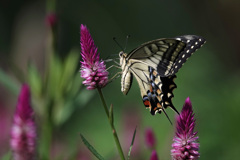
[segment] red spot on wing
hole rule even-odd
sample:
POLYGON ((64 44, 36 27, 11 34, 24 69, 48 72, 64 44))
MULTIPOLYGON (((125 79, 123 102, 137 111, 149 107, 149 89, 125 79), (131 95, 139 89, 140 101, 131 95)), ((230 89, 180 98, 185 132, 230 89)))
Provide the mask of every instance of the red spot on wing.
POLYGON ((145 107, 150 107, 151 105, 149 100, 146 100, 142 103, 144 103, 145 107))

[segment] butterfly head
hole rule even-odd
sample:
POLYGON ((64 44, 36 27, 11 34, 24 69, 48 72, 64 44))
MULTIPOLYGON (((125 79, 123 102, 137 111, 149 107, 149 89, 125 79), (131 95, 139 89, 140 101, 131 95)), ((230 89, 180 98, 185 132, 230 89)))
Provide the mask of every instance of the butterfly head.
POLYGON ((123 64, 124 64, 126 60, 127 54, 122 51, 119 52, 120 61, 120 65, 123 66, 123 64))

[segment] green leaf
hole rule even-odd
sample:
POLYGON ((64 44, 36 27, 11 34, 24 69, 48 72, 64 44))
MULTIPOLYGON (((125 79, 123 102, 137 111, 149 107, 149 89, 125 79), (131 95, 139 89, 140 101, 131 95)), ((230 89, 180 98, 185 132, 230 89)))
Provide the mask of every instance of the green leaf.
POLYGON ((10 90, 10 91, 16 95, 18 95, 19 91, 19 86, 8 74, 1 69, 0 70, 0 83, 4 84, 2 85, 4 86, 10 90))
POLYGON ((84 138, 82 134, 80 134, 81 138, 83 142, 86 146, 92 153, 93 154, 97 157, 95 158, 98 158, 100 160, 104 160, 104 159, 95 149, 92 145, 90 145, 88 141, 84 138))
POLYGON ((3 155, 4 156, 0 158, 2 160, 11 160, 12 155, 10 151, 8 152, 7 153, 3 155))
POLYGON ((47 75, 47 90, 48 96, 50 99, 54 99, 56 101, 62 98, 61 96, 62 92, 60 85, 63 65, 61 62, 60 58, 57 56, 55 55, 50 58, 48 74, 47 75))
POLYGON ((63 65, 61 79, 60 87, 64 88, 64 90, 65 92, 67 88, 70 89, 69 86, 68 88, 70 82, 72 82, 76 73, 76 69, 79 64, 80 67, 79 58, 80 54, 75 51, 71 51, 65 59, 63 63, 62 61, 63 65))
POLYGON ((41 76, 35 65, 31 64, 30 64, 28 68, 28 80, 29 84, 31 87, 31 89, 34 95, 38 97, 41 97, 42 93, 42 82, 43 84, 41 76))
POLYGON ((134 143, 136 132, 136 130, 137 126, 134 131, 134 132, 131 144, 129 149, 128 156, 128 160, 130 159, 130 157, 131 151, 134 143))

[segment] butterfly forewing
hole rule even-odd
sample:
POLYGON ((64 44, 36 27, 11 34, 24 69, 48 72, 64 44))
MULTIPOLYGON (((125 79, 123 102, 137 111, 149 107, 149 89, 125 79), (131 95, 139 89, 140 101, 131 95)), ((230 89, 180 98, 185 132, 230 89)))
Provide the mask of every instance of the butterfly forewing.
POLYGON ((186 45, 185 43, 176 39, 156 39, 158 40, 151 41, 144 44, 134 50, 128 55, 127 59, 137 59, 141 61, 143 63, 145 63, 154 68, 156 68, 160 76, 169 76, 165 74, 167 73, 172 69, 173 63, 178 56, 181 51, 183 50, 186 45))
MULTIPOLYGON (((143 44, 129 53, 129 54, 124 56, 120 56, 120 62, 124 62, 122 64, 123 72, 123 76, 127 75, 133 74, 137 81, 140 88, 142 98, 145 106, 150 109, 150 113, 153 115, 159 112, 164 111, 165 108, 169 107, 178 112, 173 105, 171 100, 174 96, 173 93, 173 89, 176 88, 176 84, 174 82, 175 75, 187 59, 189 57, 199 48, 205 43, 205 40, 201 37, 193 35, 186 35, 174 38, 164 39, 159 39, 148 42, 143 44)), ((129 85, 130 87, 132 82, 128 76, 127 82, 122 76, 122 89, 129 91, 129 85)))
POLYGON ((187 45, 184 48, 179 54, 176 58, 173 63, 174 63, 169 72, 168 75, 171 75, 177 73, 178 71, 190 56, 206 42, 205 39, 199 36, 191 35, 184 35, 186 36, 181 36, 174 38, 177 40, 179 40, 185 43, 187 45))

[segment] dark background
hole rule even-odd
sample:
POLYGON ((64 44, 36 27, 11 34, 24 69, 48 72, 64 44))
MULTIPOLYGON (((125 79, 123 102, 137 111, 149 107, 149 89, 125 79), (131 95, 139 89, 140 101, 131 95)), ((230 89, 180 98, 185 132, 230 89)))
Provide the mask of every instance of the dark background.
MULTIPOLYGON (((190 34, 200 35, 206 39, 207 43, 191 57, 177 74, 176 83, 178 87, 174 92, 173 104, 180 111, 185 99, 190 96, 197 121, 196 128, 199 138, 201 159, 215 159, 219 160, 238 159, 240 147, 239 141, 240 137, 239 131, 240 113, 240 62, 240 47, 239 43, 240 31, 240 2, 236 0, 219 0, 207 1, 177 0, 169 1, 165 0, 133 1, 121 0, 122 1, 97 0, 80 1, 74 0, 66 1, 60 0, 56 2, 57 26, 57 53, 63 60, 74 47, 80 54, 80 24, 87 25, 100 53, 101 58, 105 59, 110 55, 117 54, 121 50, 111 38, 116 37, 119 43, 124 46, 126 35, 131 35, 127 47, 127 53, 144 42, 159 38, 190 34)), ((1 0, 0 5, 0 65, 2 70, 9 74, 19 87, 21 83, 11 68, 19 68, 27 74, 27 67, 28 61, 34 62, 41 73, 43 73, 47 63, 45 59, 47 55, 46 46, 48 42, 47 36, 49 33, 45 25, 46 1, 14 0, 1 0)), ((144 143, 144 128, 153 127, 157 140, 157 151, 161 160, 170 159, 170 152, 174 128, 163 115, 152 116, 144 109, 137 84, 135 80, 129 94, 125 97, 120 90, 120 78, 102 89, 108 104, 113 104, 114 108, 115 122, 120 138, 124 146, 129 146, 131 140, 127 139, 133 132, 134 128, 138 125, 135 156, 141 155, 141 159, 148 159, 151 152, 147 149, 144 143)), ((73 150, 86 150, 80 140, 79 133, 83 133, 103 156, 110 157, 116 150, 108 123, 98 95, 94 94, 89 102, 78 107, 68 120, 56 131, 57 151, 66 150, 69 154, 73 150)), ((17 95, 12 93, 4 84, 0 84, 0 115, 1 125, 11 124, 11 119, 17 100, 17 95)), ((1 141, 1 155, 8 151, 8 139, 9 127, 5 127, 1 141)), ((174 113, 170 108, 167 112, 171 120, 174 121, 174 113)), ((111 76, 119 70, 114 69, 110 71, 111 76)), ((75 74, 79 74, 80 64, 75 74)), ((97 91, 88 91, 93 93, 97 91)))

